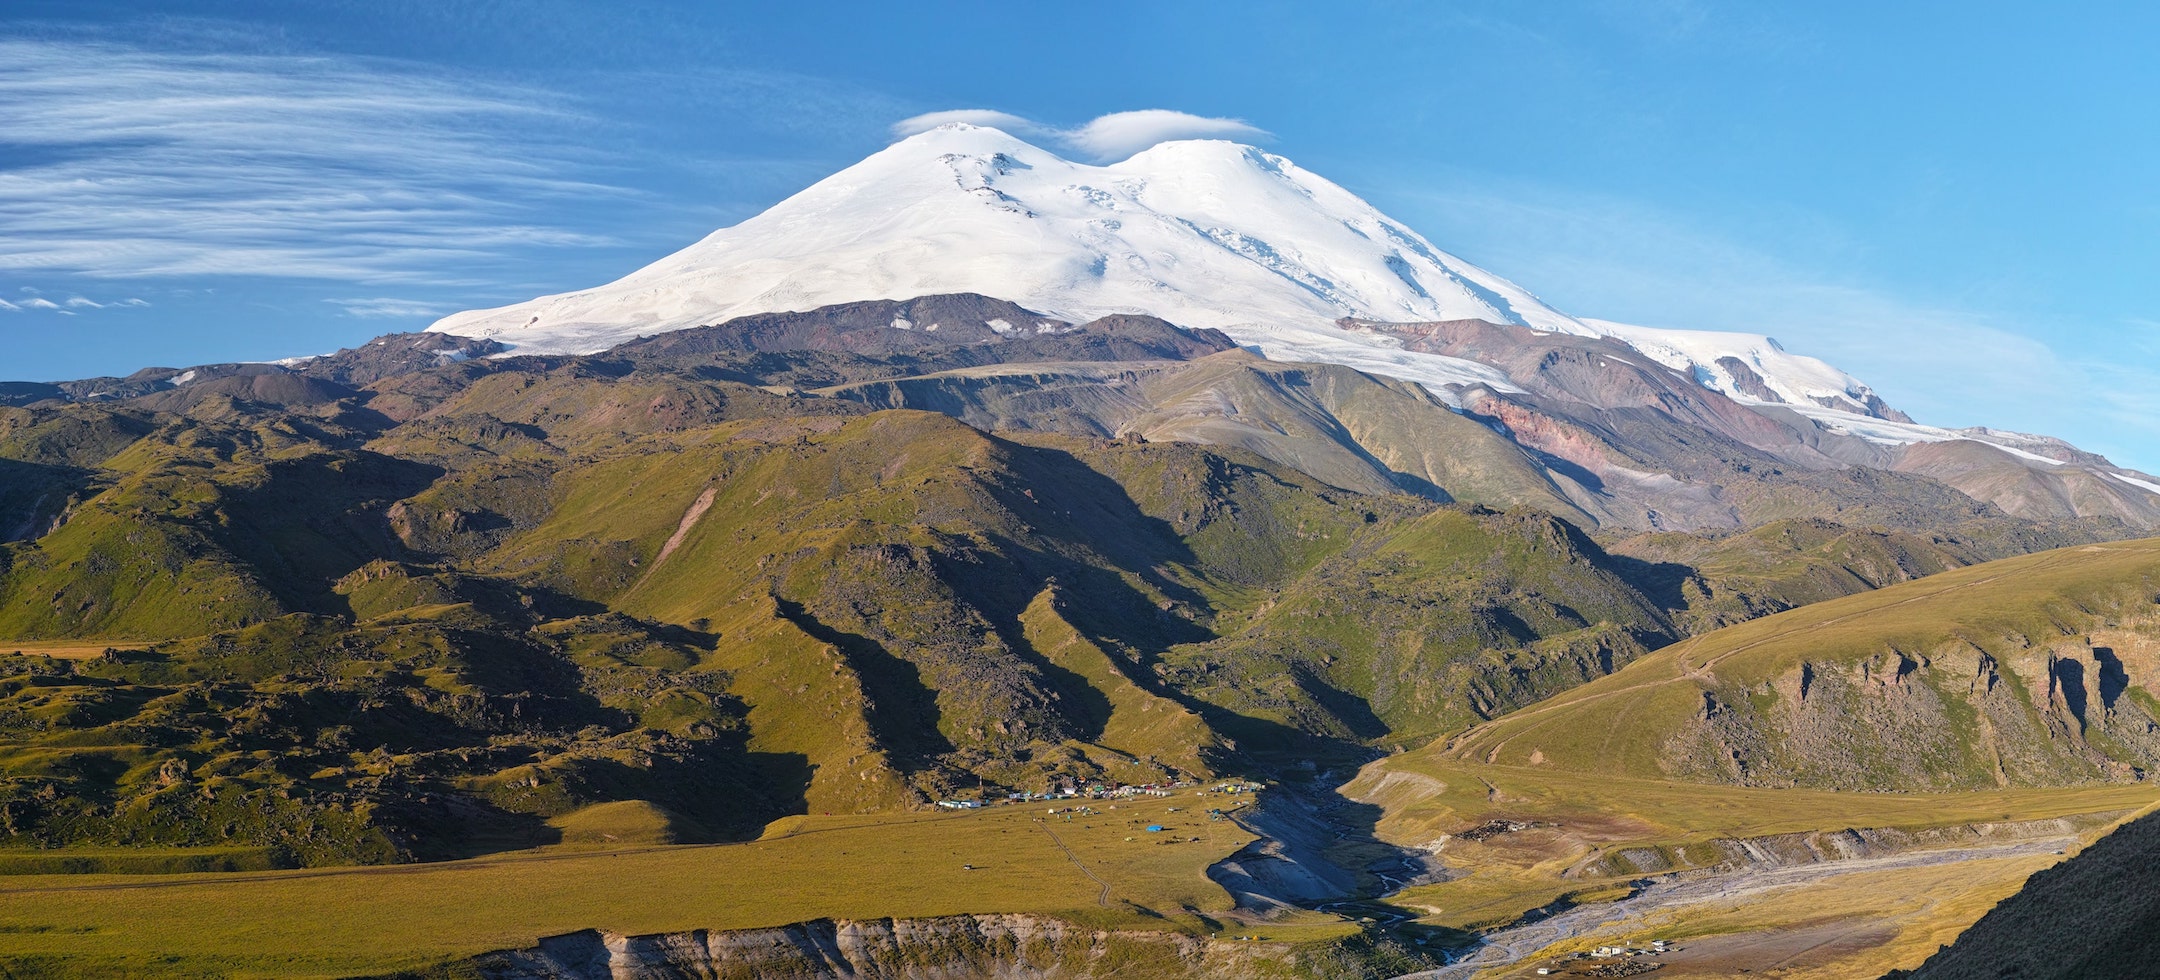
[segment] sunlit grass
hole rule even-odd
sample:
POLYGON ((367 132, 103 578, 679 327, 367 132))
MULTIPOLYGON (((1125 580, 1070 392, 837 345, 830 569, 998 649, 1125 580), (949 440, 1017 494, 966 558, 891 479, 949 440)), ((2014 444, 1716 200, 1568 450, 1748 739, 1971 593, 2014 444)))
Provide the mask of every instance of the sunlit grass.
MULTIPOLYGON (((335 976, 413 968, 494 949, 528 946, 544 936, 597 928, 629 934, 770 926, 824 917, 865 919, 998 912, 1065 914, 1096 925, 1204 931, 1232 902, 1204 870, 1253 839, 1233 822, 1207 820, 1199 797, 1131 802, 1068 822, 1038 806, 1001 807, 970 813, 795 818, 758 841, 742 844, 518 853, 446 864, 205 875, 43 875, 0 878, 0 958, 65 957, 67 968, 83 975, 141 970, 170 975, 335 976)), ((1339 924, 1288 921, 1269 938, 1290 941, 1342 935, 1339 924)))

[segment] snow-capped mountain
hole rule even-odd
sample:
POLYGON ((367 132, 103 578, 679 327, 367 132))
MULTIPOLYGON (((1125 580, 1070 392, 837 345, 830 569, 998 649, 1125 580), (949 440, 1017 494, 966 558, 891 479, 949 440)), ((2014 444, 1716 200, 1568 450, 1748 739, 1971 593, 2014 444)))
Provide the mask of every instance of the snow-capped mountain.
POLYGON ((814 307, 842 301, 961 292, 1001 295, 1065 318, 1146 312, 1189 325, 1220 328, 1286 323, 1310 327, 1348 315, 1395 321, 1478 318, 1572 332, 1588 329, 1511 283, 1447 254, 1335 184, 1254 147, 1217 140, 1168 141, 1108 167, 1075 163, 995 129, 953 123, 906 139, 752 217, 608 286, 447 318, 438 329, 479 331, 532 344, 592 345, 624 339, 625 333, 695 325, 747 313, 814 307))
MULTIPOLYGON (((1507 280, 1449 254, 1340 186, 1258 148, 1219 140, 1172 141, 1105 167, 1074 162, 996 129, 951 123, 903 140, 759 213, 608 285, 448 316, 429 328, 544 353, 592 353, 633 338, 759 313, 798 312, 844 302, 962 293, 995 296, 1073 323, 1115 313, 1147 313, 1189 326, 1217 328, 1275 360, 1333 363, 1425 384, 1445 399, 1453 385, 1520 391, 1504 371, 1476 360, 1408 349, 1387 331, 1358 329, 1350 320, 1402 323, 1474 319, 1568 335, 1612 338, 1747 405, 1784 407, 1834 431, 1889 446, 1971 439, 2041 463, 2056 457, 2024 445, 2042 437, 1914 425, 1853 376, 1815 358, 1794 354, 1762 335, 1649 328, 1567 315, 1507 280)), ((936 330, 939 324, 893 323, 895 329, 936 330)))
POLYGON ((430 329, 501 340, 531 351, 592 352, 629 338, 753 313, 804 310, 841 302, 947 293, 993 294, 1074 322, 1112 313, 1148 313, 1187 325, 1219 328, 1277 358, 1334 361, 1428 382, 1506 382, 1477 364, 1401 353, 1332 325, 1344 315, 1394 321, 1476 318, 1581 334, 1591 329, 1512 283, 1446 253, 1337 185, 1254 147, 1214 140, 1168 141, 1108 167, 1075 163, 995 129, 953 124, 910 137, 746 220, 609 285, 444 318, 430 329))

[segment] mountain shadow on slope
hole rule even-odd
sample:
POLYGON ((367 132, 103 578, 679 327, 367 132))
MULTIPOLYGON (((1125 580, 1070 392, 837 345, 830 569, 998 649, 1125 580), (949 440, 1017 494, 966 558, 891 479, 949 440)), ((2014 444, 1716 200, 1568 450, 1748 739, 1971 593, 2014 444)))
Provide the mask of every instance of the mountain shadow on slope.
POLYGON ((608 353, 641 364, 693 365, 700 357, 738 351, 843 353, 877 357, 909 354, 913 363, 930 370, 1010 362, 1183 360, 1236 347, 1233 341, 1217 330, 1180 328, 1153 316, 1115 315, 1077 324, 1022 308, 1016 304, 975 294, 944 294, 899 301, 872 301, 840 304, 803 312, 755 314, 712 325, 673 331, 619 345, 608 353))
POLYGON ((2075 980, 2153 976, 2160 959, 2160 889, 2152 888, 2152 870, 2160 867, 2160 815, 2147 815, 2121 826, 2066 862, 2033 874, 2022 887, 1916 969, 1889 973, 1883 980, 2075 980))

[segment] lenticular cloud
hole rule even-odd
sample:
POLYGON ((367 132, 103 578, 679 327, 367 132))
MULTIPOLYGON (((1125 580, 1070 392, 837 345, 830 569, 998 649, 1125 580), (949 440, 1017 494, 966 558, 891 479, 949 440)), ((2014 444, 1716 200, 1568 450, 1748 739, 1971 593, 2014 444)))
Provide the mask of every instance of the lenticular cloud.
POLYGON ((1271 134, 1242 120, 1199 116, 1171 110, 1151 109, 1114 113, 1101 116, 1078 128, 1061 134, 1064 142, 1100 160, 1123 159, 1162 142, 1187 139, 1229 139, 1247 142, 1269 138, 1271 134))
POLYGON ((957 109, 925 113, 902 120, 891 127, 893 138, 901 139, 922 133, 946 124, 961 123, 999 129, 1015 135, 1046 132, 1045 127, 1023 117, 1002 111, 985 109, 957 109))
POLYGON ((1271 133, 1238 119, 1200 116, 1168 109, 1134 110, 1103 115, 1075 128, 1063 129, 1046 125, 1012 113, 988 109, 953 109, 921 114, 895 123, 891 130, 895 138, 904 138, 955 122, 998 129, 1017 136, 1045 137, 1103 163, 1120 160, 1163 142, 1188 139, 1230 139, 1248 142, 1270 139, 1271 133))

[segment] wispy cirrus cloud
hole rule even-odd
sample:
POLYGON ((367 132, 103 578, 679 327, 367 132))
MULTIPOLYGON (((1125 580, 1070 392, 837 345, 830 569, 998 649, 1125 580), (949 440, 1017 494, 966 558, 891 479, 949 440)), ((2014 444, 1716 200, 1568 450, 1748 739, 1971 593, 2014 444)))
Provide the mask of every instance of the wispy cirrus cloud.
POLYGON ((547 134, 591 122, 553 93, 416 73, 403 66, 324 57, 173 53, 97 42, 0 39, 0 269, 43 270, 97 277, 252 275, 389 283, 442 283, 456 279, 447 270, 516 248, 606 244, 606 239, 548 219, 550 204, 623 196, 619 188, 566 176, 590 170, 572 142, 546 139, 547 134))
POLYGON ((437 304, 424 301, 387 297, 365 298, 330 299, 324 301, 341 308, 350 316, 366 318, 387 317, 404 318, 438 316, 452 311, 437 304))
POLYGON ((1065 145, 1098 160, 1121 160, 1164 141, 1188 139, 1225 139, 1262 142, 1273 135, 1239 119, 1200 116, 1173 110, 1154 109, 1119 112, 1100 116, 1076 127, 1061 128, 1002 111, 985 109, 956 109, 920 114, 893 124, 892 133, 899 139, 951 123, 963 123, 1001 129, 1018 136, 1044 139, 1065 145))

